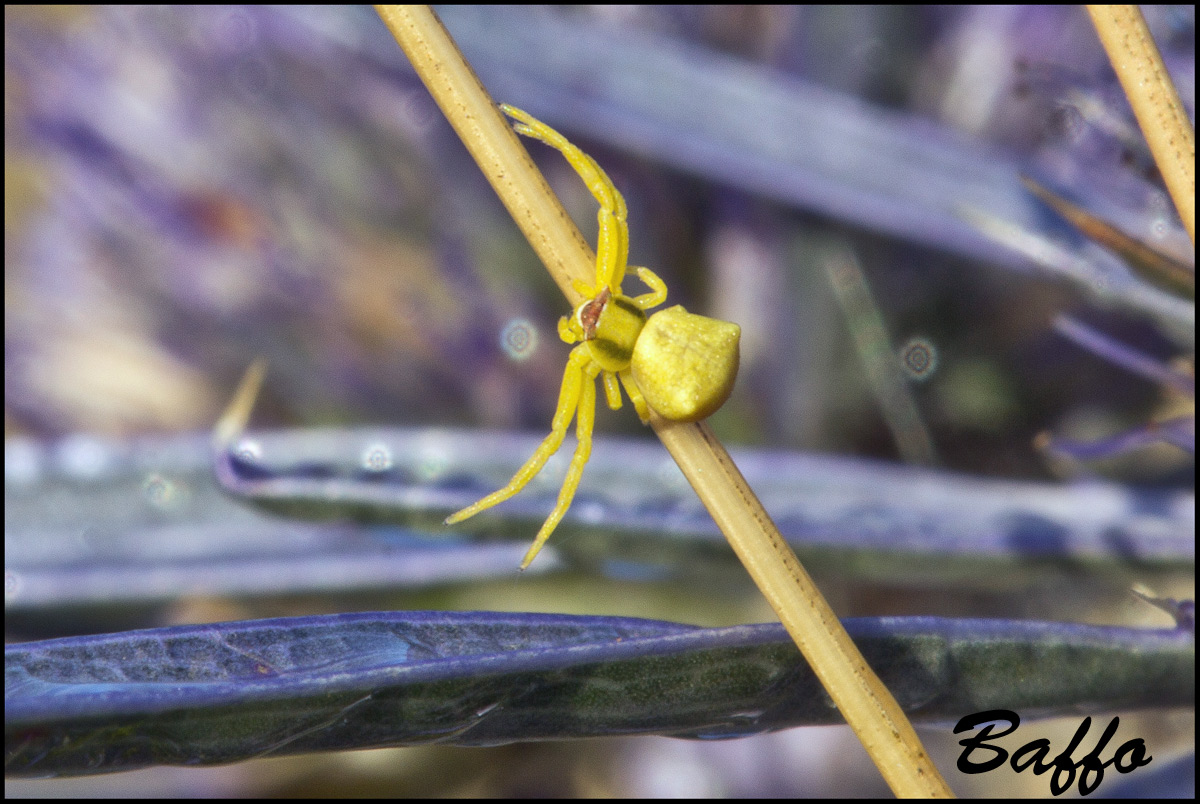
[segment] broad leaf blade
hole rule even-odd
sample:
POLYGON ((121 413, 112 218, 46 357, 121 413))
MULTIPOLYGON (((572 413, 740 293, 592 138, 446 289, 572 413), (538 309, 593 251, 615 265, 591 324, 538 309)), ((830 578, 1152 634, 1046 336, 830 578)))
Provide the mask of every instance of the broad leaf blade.
MULTIPOLYGON (((650 620, 477 612, 400 612, 350 614, 176 627, 6 646, 6 773, 13 776, 73 775, 108 772, 161 764, 216 764, 270 755, 439 742, 468 745, 626 734, 733 737, 794 726, 840 722, 836 712, 783 629, 777 623, 709 629, 650 620)), ((880 676, 917 720, 951 722, 968 713, 999 707, 1019 709, 1024 714, 1190 704, 1194 698, 1194 639, 1188 630, 1154 631, 1047 623, 891 618, 847 621, 849 631, 880 676)))

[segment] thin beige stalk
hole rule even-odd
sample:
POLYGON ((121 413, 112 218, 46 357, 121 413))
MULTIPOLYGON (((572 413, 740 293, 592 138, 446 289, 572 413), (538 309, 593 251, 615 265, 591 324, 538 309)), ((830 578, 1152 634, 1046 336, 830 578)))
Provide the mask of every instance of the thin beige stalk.
POLYGON ((1088 5, 1088 12, 1138 121, 1140 127, 1188 234, 1195 243, 1195 138, 1194 131, 1139 8, 1133 5, 1118 6, 1088 5))
MULTIPOLYGON (((669 422, 652 413, 652 426, 698 494, 895 793, 904 797, 949 797, 953 795, 924 750, 902 710, 868 665, 707 424, 669 422)), ((410 59, 417 72, 573 306, 581 300, 571 286, 571 279, 590 280, 594 271, 594 255, 559 202, 433 12, 426 6, 376 8, 410 59)))

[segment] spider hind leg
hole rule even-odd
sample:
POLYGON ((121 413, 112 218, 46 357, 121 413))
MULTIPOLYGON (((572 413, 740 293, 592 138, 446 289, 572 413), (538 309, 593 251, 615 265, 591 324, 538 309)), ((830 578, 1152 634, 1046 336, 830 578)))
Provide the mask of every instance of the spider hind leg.
POLYGON ((591 359, 585 347, 581 345, 572 350, 566 366, 558 406, 552 424, 551 432, 527 461, 514 475, 506 486, 449 516, 444 520, 445 524, 455 524, 511 498, 524 488, 540 471, 551 456, 556 453, 565 437, 566 431, 580 406, 580 398, 585 392, 585 385, 592 385, 591 394, 594 408, 594 383, 591 379, 595 374, 588 375, 591 359))
POLYGON ((577 415, 577 446, 571 461, 554 509, 545 521, 521 563, 519 569, 526 569, 547 541, 570 506, 582 478, 582 472, 591 454, 596 397, 595 379, 600 367, 594 363, 585 367, 581 392, 579 397, 577 415))

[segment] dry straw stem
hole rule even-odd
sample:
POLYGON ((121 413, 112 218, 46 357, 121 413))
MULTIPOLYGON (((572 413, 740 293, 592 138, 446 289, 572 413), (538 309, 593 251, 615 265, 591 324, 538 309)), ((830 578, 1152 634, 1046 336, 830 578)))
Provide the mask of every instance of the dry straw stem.
POLYGON ((1119 6, 1089 5, 1088 10, 1098 34, 1124 90, 1187 232, 1195 243, 1195 139, 1194 132, 1139 8, 1131 5, 1119 6))
MULTIPOLYGON (((952 797, 952 793, 933 764, 898 704, 866 663, 837 618, 707 424, 669 422, 652 413, 651 424, 700 497, 897 796, 912 797, 952 797)), ((430 8, 379 6, 379 12, 437 102, 573 306, 581 300, 571 287, 571 279, 594 280, 594 254, 533 164, 515 134, 430 8)))
POLYGON ((213 447, 218 453, 229 449, 244 431, 267 370, 267 360, 261 357, 254 360, 243 376, 229 404, 218 421, 213 434, 213 447))

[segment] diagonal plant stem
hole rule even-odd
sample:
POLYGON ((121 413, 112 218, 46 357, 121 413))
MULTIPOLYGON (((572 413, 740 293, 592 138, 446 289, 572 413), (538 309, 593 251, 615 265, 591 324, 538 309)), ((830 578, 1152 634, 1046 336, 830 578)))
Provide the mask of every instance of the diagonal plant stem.
MULTIPOLYGON (((707 424, 670 422, 651 412, 651 425, 682 470, 894 792, 903 797, 949 797, 953 795, 926 752, 899 705, 864 660, 828 604, 707 424)), ((404 50, 434 98, 572 305, 581 300, 571 280, 587 281, 593 271, 595 257, 504 118, 432 10, 426 6, 377 6, 378 12, 404 50)))
POLYGON ((1195 134, 1140 9, 1134 5, 1088 5, 1088 12, 1131 106, 1186 230, 1195 243, 1195 134))

